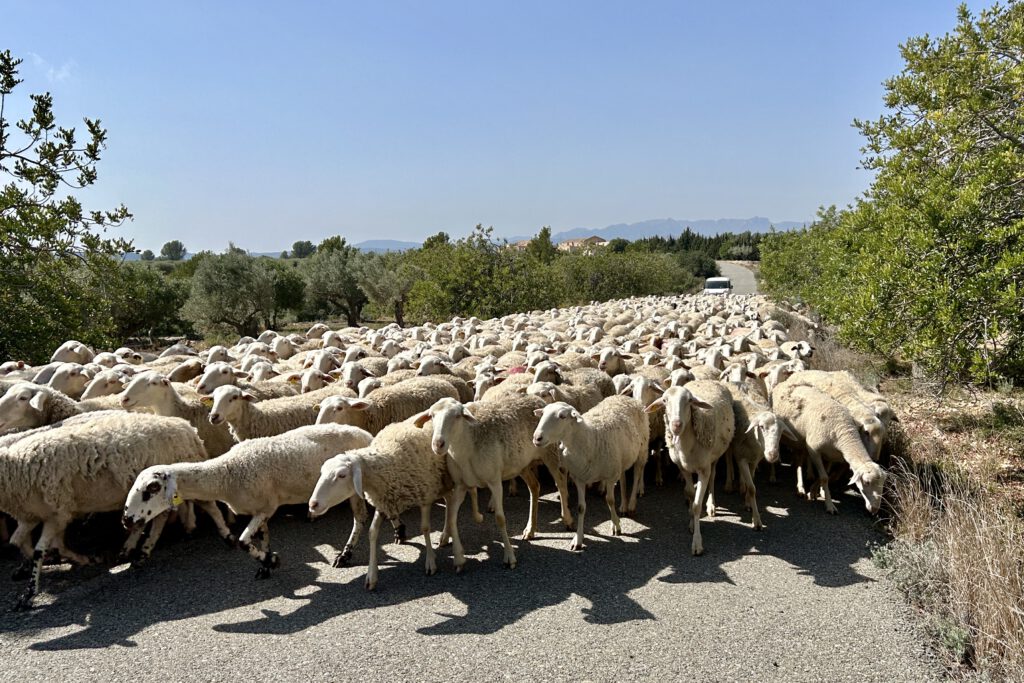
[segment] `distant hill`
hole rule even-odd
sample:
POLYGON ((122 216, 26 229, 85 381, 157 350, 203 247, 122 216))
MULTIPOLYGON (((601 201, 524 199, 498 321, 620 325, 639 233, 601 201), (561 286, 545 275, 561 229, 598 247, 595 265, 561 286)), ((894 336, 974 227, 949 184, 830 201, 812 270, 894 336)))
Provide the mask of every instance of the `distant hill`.
POLYGON ((354 246, 364 252, 399 252, 420 247, 422 243, 394 240, 369 240, 354 244, 354 246))
MULTIPOLYGON (((648 237, 659 236, 665 237, 678 236, 687 226, 700 235, 715 235, 727 232, 766 232, 773 226, 778 230, 788 230, 801 227, 808 223, 792 221, 782 221, 774 222, 762 216, 743 219, 713 219, 693 220, 668 218, 664 219, 655 219, 629 224, 614 224, 601 229, 585 228, 577 228, 552 234, 552 241, 558 243, 573 239, 578 239, 595 235, 608 239, 623 238, 631 241, 648 237)), ((530 239, 532 235, 506 237, 509 242, 530 239)))

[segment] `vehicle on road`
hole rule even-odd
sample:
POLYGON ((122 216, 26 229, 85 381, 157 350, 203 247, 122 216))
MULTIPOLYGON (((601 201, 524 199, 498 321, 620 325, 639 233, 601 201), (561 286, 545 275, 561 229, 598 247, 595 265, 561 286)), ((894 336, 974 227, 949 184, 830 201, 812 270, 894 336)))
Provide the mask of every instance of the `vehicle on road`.
POLYGON ((712 277, 706 279, 702 294, 728 294, 733 288, 733 286, 730 278, 726 277, 712 277))

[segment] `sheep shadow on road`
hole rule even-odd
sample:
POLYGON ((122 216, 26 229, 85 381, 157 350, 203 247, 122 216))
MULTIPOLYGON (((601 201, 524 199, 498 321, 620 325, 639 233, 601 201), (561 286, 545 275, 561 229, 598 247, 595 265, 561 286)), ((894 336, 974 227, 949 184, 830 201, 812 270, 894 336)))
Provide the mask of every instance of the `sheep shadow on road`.
MULTIPOLYGON (((821 505, 799 500, 788 484, 763 485, 758 493, 767 530, 754 533, 738 494, 719 494, 720 515, 702 522, 706 555, 692 558, 682 486, 676 481, 661 488, 649 486, 635 520, 624 520, 624 537, 609 537, 608 514, 600 498, 588 497, 587 549, 577 554, 568 550, 570 536, 558 521, 558 504, 550 494, 542 501, 538 539, 526 542, 514 539, 519 565, 514 571, 502 568, 500 542, 491 515, 479 526, 464 515, 460 525, 469 558, 463 575, 453 575, 450 547, 438 551, 438 576, 423 575, 421 536, 405 546, 383 545, 377 592, 364 591, 364 567, 332 569, 321 544, 341 545, 348 530, 351 515, 339 509, 314 524, 295 517, 277 518, 271 524, 271 539, 284 564, 269 581, 253 581, 255 563, 244 553, 226 549, 210 535, 160 547, 147 567, 110 574, 96 569, 47 571, 46 587, 56 594, 51 603, 25 615, 0 614, 0 635, 36 650, 67 650, 134 645, 133 637, 153 624, 201 619, 240 608, 261 610, 253 619, 211 625, 216 632, 244 634, 291 634, 363 610, 415 602, 445 604, 434 611, 438 622, 415 627, 420 635, 491 634, 536 612, 577 597, 591 603, 581 609, 585 623, 608 624, 654 619, 659 605, 632 595, 655 579, 665 585, 664 599, 686 599, 685 588, 668 585, 712 582, 757 585, 757 575, 739 571, 745 558, 762 555, 775 557, 822 586, 843 586, 867 580, 852 566, 868 555, 868 544, 877 537, 857 500, 844 495, 839 517, 826 515, 821 505), (450 605, 461 603, 465 614, 455 614, 450 605), (51 634, 77 626, 73 633, 51 634)), ((511 531, 525 526, 526 500, 518 497, 506 505, 511 531)), ((353 561, 366 562, 365 538, 353 561)), ((439 528, 443 510, 435 509, 435 530, 439 528)), ((2 578, 10 587, 12 600, 19 585, 2 578)), ((416 514, 406 518, 412 535, 416 514)))

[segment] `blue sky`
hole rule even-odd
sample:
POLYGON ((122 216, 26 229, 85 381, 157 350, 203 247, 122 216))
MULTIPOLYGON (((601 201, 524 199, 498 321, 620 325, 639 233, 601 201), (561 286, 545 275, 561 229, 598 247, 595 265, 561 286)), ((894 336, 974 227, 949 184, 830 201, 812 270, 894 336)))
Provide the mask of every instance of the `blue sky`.
POLYGON ((392 2, 388 3, 122 2, 84 3, 8 0, 3 7, 0 46, 25 59, 15 105, 24 108, 28 92, 52 91, 59 122, 71 126, 85 115, 101 118, 110 135, 97 186, 82 196, 87 209, 126 204, 137 218, 122 233, 154 251, 168 239, 182 239, 190 250, 221 249, 230 241, 254 251, 284 250, 296 240, 341 234, 356 242, 368 239, 420 239, 441 229, 460 236, 481 222, 504 235, 535 233, 544 224, 560 230, 658 218, 768 217, 778 221, 811 219, 820 204, 847 204, 868 186, 869 175, 858 169, 860 139, 850 121, 881 113, 883 80, 901 69, 898 44, 913 35, 944 33, 954 26, 957 3, 944 0, 829 2, 392 2))

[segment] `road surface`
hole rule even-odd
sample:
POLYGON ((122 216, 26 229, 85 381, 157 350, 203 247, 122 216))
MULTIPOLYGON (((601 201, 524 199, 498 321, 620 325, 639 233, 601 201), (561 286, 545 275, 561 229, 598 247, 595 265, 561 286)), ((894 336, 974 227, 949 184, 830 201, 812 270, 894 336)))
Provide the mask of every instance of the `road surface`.
MULTIPOLYGON (((463 538, 470 556, 464 575, 453 574, 450 548, 439 551, 439 574, 427 578, 421 570, 422 536, 403 546, 393 545, 387 528, 378 591, 369 594, 363 587, 364 568, 332 569, 326 561, 347 532, 351 515, 339 508, 312 524, 299 516, 274 518, 270 537, 284 564, 270 580, 254 581, 255 563, 242 552, 228 549, 202 527, 195 538, 161 544, 150 563, 138 569, 48 567, 40 608, 28 613, 0 612, 0 644, 6 681, 74 681, 463 680, 924 681, 942 677, 900 599, 870 561, 870 545, 881 540, 856 496, 840 496, 838 517, 792 493, 791 472, 783 468, 779 484, 764 484, 759 492, 766 530, 754 533, 738 494, 719 494, 720 515, 702 524, 706 555, 692 558, 680 482, 648 487, 636 519, 623 519, 623 537, 609 537, 608 512, 599 498, 589 498, 587 546, 582 554, 568 551, 570 534, 559 528, 557 496, 549 492, 541 502, 539 539, 516 543, 520 565, 514 571, 501 568, 501 549, 491 515, 479 527, 463 516, 463 538)), ((0 561, 0 598, 9 606, 21 585, 8 580, 14 561, 0 561)), ((514 497, 505 505, 512 531, 525 525, 526 500, 514 497)), ((405 520, 412 530, 419 516, 412 514, 405 520)), ((365 563, 365 545, 354 559, 365 563)))
POLYGON ((721 261, 716 261, 722 276, 731 278, 733 285, 733 293, 738 294, 753 294, 758 292, 756 279, 752 271, 747 268, 729 262, 721 261))

